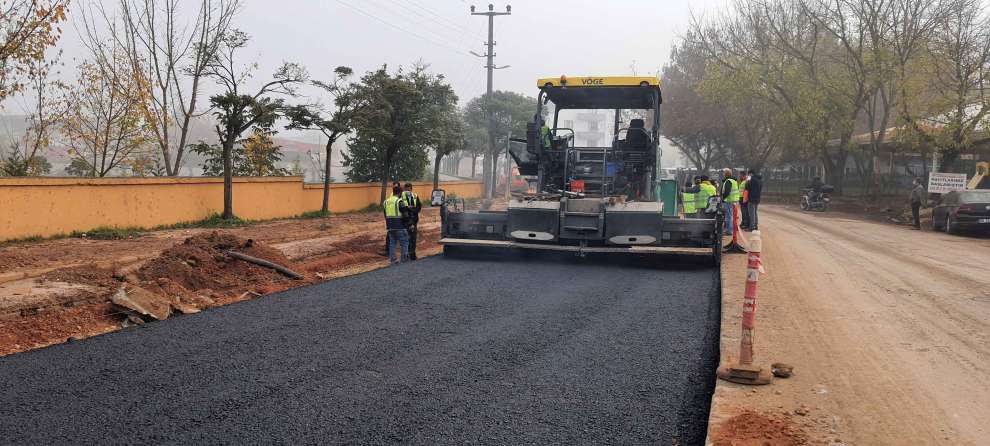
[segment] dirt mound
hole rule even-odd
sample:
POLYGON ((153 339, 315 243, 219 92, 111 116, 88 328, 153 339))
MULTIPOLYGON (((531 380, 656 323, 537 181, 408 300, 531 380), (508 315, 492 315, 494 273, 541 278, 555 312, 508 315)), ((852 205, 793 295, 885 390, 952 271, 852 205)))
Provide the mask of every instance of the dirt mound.
POLYGON ((100 268, 92 266, 79 266, 56 270, 45 274, 39 278, 43 281, 52 282, 58 282, 77 283, 109 288, 113 287, 119 283, 113 276, 114 271, 111 269, 100 268))
POLYGON ((226 255, 226 251, 235 251, 272 262, 293 269, 297 267, 279 251, 249 239, 242 239, 228 232, 216 231, 209 233, 196 235, 166 250, 158 257, 149 261, 136 272, 136 277, 146 284, 155 284, 176 293, 179 288, 195 292, 209 289, 209 294, 231 290, 252 289, 272 289, 289 283, 291 279, 271 269, 243 261, 234 259, 226 255))
POLYGON ((738 415, 734 416, 716 428, 710 438, 712 446, 797 446, 809 444, 806 435, 788 420, 779 418, 750 411, 744 411, 738 415))

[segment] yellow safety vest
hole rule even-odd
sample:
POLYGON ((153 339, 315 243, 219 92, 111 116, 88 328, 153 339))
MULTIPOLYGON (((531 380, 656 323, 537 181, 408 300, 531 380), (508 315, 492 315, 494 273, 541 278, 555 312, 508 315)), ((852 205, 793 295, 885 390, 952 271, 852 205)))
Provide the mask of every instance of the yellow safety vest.
POLYGON ((707 182, 703 182, 699 185, 700 191, 696 195, 696 202, 695 207, 700 210, 705 210, 708 206, 708 202, 710 197, 717 195, 717 191, 714 186, 707 182))
POLYGON ((730 203, 734 203, 739 202, 740 198, 740 194, 739 190, 738 183, 735 179, 730 178, 727 180, 730 184, 732 189, 731 190, 725 201, 730 203))
POLYGON ((411 208, 415 206, 417 201, 419 200, 418 196, 412 191, 404 191, 402 194, 402 198, 405 202, 407 206, 411 208))
POLYGON ((551 132, 549 126, 543 125, 540 129, 540 133, 541 143, 544 148, 548 150, 552 149, 552 145, 551 132))
POLYGON ((401 199, 400 196, 392 195, 383 202, 383 206, 385 213, 386 218, 402 218, 399 203, 401 199))
POLYGON ((696 212, 695 201, 695 195, 697 194, 684 192, 682 194, 683 210, 685 214, 692 214, 696 212))

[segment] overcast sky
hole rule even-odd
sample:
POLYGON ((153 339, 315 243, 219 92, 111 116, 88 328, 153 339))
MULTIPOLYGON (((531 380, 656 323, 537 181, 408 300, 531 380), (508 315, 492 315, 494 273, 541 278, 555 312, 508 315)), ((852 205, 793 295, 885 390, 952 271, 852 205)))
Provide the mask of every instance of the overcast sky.
MULTIPOLYGON (((470 15, 470 5, 475 4, 479 11, 487 10, 487 3, 458 0, 244 0, 244 7, 234 24, 252 37, 249 47, 241 54, 243 63, 258 61, 257 82, 267 79, 283 61, 299 62, 308 68, 313 78, 328 78, 333 67, 346 64, 360 74, 387 64, 390 68, 407 67, 422 59, 431 69, 446 76, 463 103, 485 92, 484 59, 470 55, 469 50, 483 55, 487 31, 487 17, 470 15)), ((726 4, 729 0, 585 0, 545 1, 524 0, 511 2, 512 15, 495 17, 496 65, 512 66, 495 72, 494 88, 536 95, 536 79, 543 77, 590 75, 629 75, 634 69, 641 75, 654 74, 667 61, 673 41, 687 29, 692 13, 700 16, 726 4)), ((69 24, 59 45, 63 51, 64 77, 74 76, 74 66, 88 56, 78 37, 77 24, 69 24)), ((23 114, 29 100, 17 97, 4 105, 4 114, 23 114)), ((194 14, 198 1, 181 1, 185 14, 194 14)), ((73 18, 77 22, 80 7, 98 0, 75 0, 73 18)), ((506 2, 494 2, 496 11, 504 11, 506 2)), ((103 0, 111 9, 116 0, 103 0)))
MULTIPOLYGON (((314 77, 328 77, 331 69, 339 65, 351 66, 359 74, 387 63, 391 67, 408 66, 419 60, 428 63, 433 71, 444 73, 463 102, 485 91, 484 59, 470 55, 469 50, 483 55, 487 29, 487 17, 470 15, 470 5, 475 4, 479 11, 487 10, 487 4, 460 0, 244 0, 244 8, 234 23, 253 38, 243 54, 245 62, 255 59, 260 63, 258 78, 267 77, 283 61, 299 62, 306 66, 314 77)), ((512 66, 495 72, 495 87, 534 95, 536 78, 561 75, 630 75, 634 67, 641 74, 653 74, 667 60, 672 42, 686 30, 692 11, 698 15, 724 4, 728 0, 585 0, 545 1, 524 0, 511 3, 512 15, 495 18, 496 64, 512 66)), ((69 24, 61 44, 67 65, 73 65, 86 56, 74 27, 69 24)), ((187 0, 186 13, 193 14, 197 1, 187 0)), ((503 12, 507 2, 496 2, 495 9, 503 12)), ((73 7, 95 0, 78 0, 73 7)), ((108 6, 116 2, 104 0, 108 6)))
MULTIPOLYGON (((254 37, 253 47, 265 67, 273 67, 283 60, 303 62, 315 76, 323 74, 332 66, 347 65, 362 73, 384 64, 408 66, 421 58, 434 70, 446 75, 463 102, 485 91, 484 59, 470 55, 469 50, 483 55, 487 29, 487 17, 470 15, 470 0, 247 0, 247 5, 237 23, 254 37)), ((725 0, 688 1, 684 0, 586 0, 544 1, 524 0, 511 3, 512 15, 495 17, 496 65, 512 65, 495 73, 495 87, 535 95, 537 77, 590 74, 613 75, 631 74, 633 63, 640 74, 653 73, 667 60, 674 37, 686 31, 692 9, 697 15, 725 0)), ((506 2, 496 2, 495 10, 504 11, 506 2)), ((480 10, 487 10, 487 3, 474 3, 480 10)))

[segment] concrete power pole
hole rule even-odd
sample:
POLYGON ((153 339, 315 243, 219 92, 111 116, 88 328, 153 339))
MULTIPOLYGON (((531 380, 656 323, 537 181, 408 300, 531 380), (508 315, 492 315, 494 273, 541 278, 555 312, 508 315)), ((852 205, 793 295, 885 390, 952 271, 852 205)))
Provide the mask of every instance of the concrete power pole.
POLYGON ((487 73, 486 105, 488 117, 488 135, 489 149, 484 158, 483 172, 483 186, 485 198, 492 198, 494 193, 495 166, 492 161, 496 152, 495 141, 495 127, 494 116, 491 104, 491 99, 493 91, 493 70, 506 68, 510 66, 495 66, 493 60, 495 56, 494 49, 495 43, 493 39, 494 16, 511 15, 511 6, 507 4, 505 12, 495 12, 493 4, 488 4, 488 12, 475 12, 475 5, 470 7, 471 15, 488 16, 488 29, 487 52, 483 55, 471 52, 475 56, 488 58, 485 66, 487 73))

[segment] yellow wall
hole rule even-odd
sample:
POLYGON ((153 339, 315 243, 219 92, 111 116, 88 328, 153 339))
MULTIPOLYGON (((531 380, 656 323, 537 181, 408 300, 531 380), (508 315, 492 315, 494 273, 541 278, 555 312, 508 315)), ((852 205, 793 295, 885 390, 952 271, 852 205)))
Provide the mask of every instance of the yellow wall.
MULTIPOLYGON (((51 236, 101 227, 137 227, 146 228, 204 219, 212 214, 221 212, 223 207, 223 183, 221 178, 119 178, 97 179, 55 178, 0 178, 0 241, 35 236, 51 236)), ((322 202, 322 185, 303 185, 300 177, 234 178, 234 212, 238 217, 253 220, 292 217, 306 212, 319 210, 322 202)), ((332 212, 345 212, 361 209, 379 201, 379 184, 332 184, 330 200, 332 212)), ((462 197, 480 197, 480 183, 469 181, 443 183, 441 187, 462 197)), ((432 183, 414 183, 414 190, 428 202, 432 183)))

